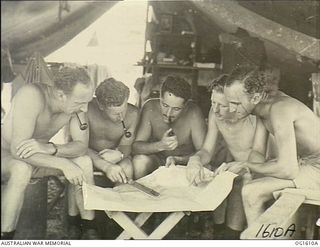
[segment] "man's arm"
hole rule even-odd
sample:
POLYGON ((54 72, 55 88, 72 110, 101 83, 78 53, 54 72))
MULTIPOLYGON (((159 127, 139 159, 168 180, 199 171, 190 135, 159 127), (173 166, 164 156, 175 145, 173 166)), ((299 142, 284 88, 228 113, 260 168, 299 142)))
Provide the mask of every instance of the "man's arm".
POLYGON ((199 151, 191 157, 196 159, 198 158, 201 164, 204 165, 208 164, 211 160, 213 156, 217 140, 218 134, 218 129, 215 118, 214 114, 211 107, 209 114, 208 129, 208 131, 204 141, 203 145, 199 151))
POLYGON ((155 142, 148 142, 148 141, 151 136, 152 127, 151 126, 150 112, 149 105, 145 105, 142 112, 141 117, 141 121, 140 121, 137 133, 136 139, 133 144, 132 146, 132 150, 134 154, 151 154, 159 152, 164 150, 162 146, 162 145, 161 141, 155 142))
MULTIPOLYGON (((203 145, 207 130, 205 120, 201 111, 197 106, 195 106, 192 113, 190 117, 191 133, 191 138, 196 151, 201 150, 203 145)), ((191 156, 192 158, 194 154, 195 153, 190 153, 190 154, 182 156, 175 156, 175 160, 176 160, 178 164, 186 164, 191 156)), ((205 150, 199 154, 206 155, 205 150)), ((208 159, 211 159, 211 155, 210 158, 208 159)))
POLYGON ((114 165, 114 164, 101 158, 97 152, 89 148, 88 150, 88 154, 92 160, 93 162, 94 167, 98 169, 99 170, 104 171, 102 172, 106 173, 107 169, 110 165, 114 165))
MULTIPOLYGON (((81 156, 87 153, 88 147, 89 133, 89 129, 88 127, 85 131, 80 129, 78 120, 75 115, 71 117, 69 124, 69 128, 71 139, 71 141, 65 144, 57 145, 56 144, 58 151, 56 155, 56 156, 68 158, 73 158, 81 156)), ((80 119, 81 119, 81 122, 89 122, 85 113, 82 112, 78 114, 80 119)))
POLYGON ((286 109, 293 106, 284 106, 285 103, 279 102, 271 108, 270 117, 271 124, 274 131, 275 140, 277 145, 278 151, 278 157, 277 161, 270 161, 263 163, 253 163, 249 162, 243 165, 248 167, 251 171, 262 174, 266 176, 270 176, 275 177, 282 179, 294 179, 299 171, 297 156, 296 143, 294 125, 294 120, 292 114, 290 116, 290 109, 286 109))
POLYGON ((108 161, 104 159, 93 150, 89 148, 88 150, 88 154, 92 160, 93 162, 94 167, 104 172, 105 175, 113 182, 127 183, 127 178, 125 172, 122 167, 118 165, 108 161))
POLYGON ((12 104, 13 110, 12 132, 11 147, 10 147, 13 158, 18 159, 35 166, 59 169, 63 171, 67 178, 71 183, 78 184, 82 181, 73 181, 74 178, 79 179, 82 175, 81 169, 80 171, 73 162, 67 159, 50 155, 54 152, 54 150, 51 144, 40 143, 43 153, 36 153, 28 158, 23 158, 18 155, 20 145, 23 141, 30 140, 33 136, 34 130, 36 125, 36 121, 45 104, 44 99, 40 91, 33 85, 29 85, 20 89, 15 96, 12 104))
POLYGON ((205 140, 202 147, 201 148, 195 155, 191 156, 187 165, 187 178, 190 182, 191 183, 195 184, 199 184, 204 181, 206 181, 206 179, 204 175, 203 166, 203 165, 207 164, 211 161, 215 148, 218 135, 218 129, 215 118, 214 114, 211 107, 209 114, 209 116, 208 131, 205 140))
POLYGON ((134 116, 132 116, 133 120, 129 126, 125 126, 127 127, 129 132, 131 132, 131 137, 127 138, 124 134, 120 142, 118 148, 118 150, 122 152, 124 156, 123 158, 125 158, 127 157, 131 154, 133 141, 135 140, 136 133, 136 129, 139 121, 139 114, 138 109, 137 111, 135 107, 134 110, 131 114, 134 116))
POLYGON ((261 119, 257 117, 256 129, 255 131, 253 143, 251 152, 250 153, 248 159, 248 161, 253 162, 265 162, 266 149, 267 149, 268 134, 269 134, 263 123, 261 119))
POLYGON ((192 124, 191 126, 192 126, 191 132, 193 144, 196 150, 200 150, 202 146, 206 135, 207 129, 206 125, 205 120, 201 111, 200 108, 196 107, 196 108, 192 115, 193 115, 191 120, 192 124))

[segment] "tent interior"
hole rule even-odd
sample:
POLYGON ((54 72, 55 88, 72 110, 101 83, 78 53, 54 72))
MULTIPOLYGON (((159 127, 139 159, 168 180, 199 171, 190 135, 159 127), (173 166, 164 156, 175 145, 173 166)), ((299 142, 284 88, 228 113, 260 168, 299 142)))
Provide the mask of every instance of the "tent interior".
MULTIPOLYGON (((200 62, 211 62, 221 64, 221 57, 219 34, 224 33, 235 33, 238 27, 247 31, 251 37, 255 37, 262 41, 266 51, 267 62, 280 69, 281 73, 280 89, 302 101, 309 106, 312 107, 312 98, 310 94, 312 86, 310 81, 311 73, 319 71, 319 61, 320 57, 319 42, 320 32, 319 1, 310 0, 300 1, 214 1, 203 2, 195 1, 149 1, 152 11, 147 10, 152 17, 146 17, 147 24, 145 37, 146 41, 150 40, 152 46, 161 28, 160 19, 164 16, 174 17, 172 34, 185 29, 195 34, 197 38, 196 59, 200 62)), ((2 60, 2 82, 9 82, 14 77, 10 73, 10 68, 7 64, 6 54, 9 54, 13 67, 19 70, 19 65, 26 64, 28 59, 36 51, 45 57, 64 45, 115 5, 116 1, 13 1, 1 1, 1 38, 2 60)), ((165 40, 164 47, 171 41, 165 40)), ((141 74, 148 72, 145 67, 141 74)), ((226 52, 226 56, 230 55, 226 52)))

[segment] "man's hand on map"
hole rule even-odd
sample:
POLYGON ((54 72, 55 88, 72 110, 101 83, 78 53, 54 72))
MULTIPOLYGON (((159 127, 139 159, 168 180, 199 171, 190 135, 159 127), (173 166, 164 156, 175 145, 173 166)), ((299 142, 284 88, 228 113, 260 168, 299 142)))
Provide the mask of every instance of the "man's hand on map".
POLYGON ((223 163, 216 169, 215 174, 216 175, 221 174, 222 172, 229 171, 238 174, 244 170, 247 170, 247 167, 245 166, 245 162, 241 162, 235 161, 236 162, 223 163))
POLYGON ((116 182, 123 183, 127 183, 127 178, 125 173, 123 169, 120 165, 113 164, 109 164, 104 170, 104 172, 109 179, 113 182, 116 183, 116 182))
POLYGON ((198 156, 194 156, 190 158, 188 163, 187 166, 187 178, 190 183, 196 186, 202 183, 208 182, 212 180, 214 176, 210 175, 206 175, 202 164, 199 157, 198 156))
POLYGON ((171 166, 175 166, 176 164, 176 157, 174 156, 168 156, 166 159, 165 167, 167 167, 167 168, 171 166))

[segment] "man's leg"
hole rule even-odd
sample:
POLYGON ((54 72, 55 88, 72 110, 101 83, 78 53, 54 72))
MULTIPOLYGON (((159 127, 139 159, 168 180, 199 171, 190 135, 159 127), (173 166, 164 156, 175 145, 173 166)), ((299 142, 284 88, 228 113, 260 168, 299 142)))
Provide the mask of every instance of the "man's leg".
POLYGON ((68 210, 68 220, 67 218, 68 226, 68 238, 71 239, 76 240, 81 238, 81 228, 80 230, 81 220, 80 213, 76 200, 76 192, 75 187, 70 184, 68 184, 67 190, 68 210))
POLYGON ((25 190, 30 180, 33 170, 32 166, 22 161, 14 159, 10 156, 1 158, 1 168, 2 178, 7 181, 7 183, 2 191, 1 200, 1 238, 4 239, 9 238, 13 238, 13 236, 21 211, 24 200, 24 196, 25 190))
MULTIPOLYGON (((92 210, 85 210, 84 207, 84 203, 82 191, 82 187, 77 185, 70 185, 69 187, 69 191, 68 195, 71 196, 68 198, 69 208, 69 213, 73 216, 80 212, 81 218, 84 219, 90 220, 94 219, 94 211, 92 210), (74 206, 74 202, 76 203, 77 207, 74 206)), ((92 160, 89 156, 80 156, 82 157, 74 158, 73 160, 82 170, 85 178, 85 182, 88 184, 94 184, 92 160)))
POLYGON ((246 219, 244 211, 242 199, 241 192, 243 185, 241 176, 237 179, 236 177, 233 188, 228 198, 227 209, 227 214, 226 218, 227 226, 236 231, 243 231, 245 227, 246 223, 246 219))
MULTIPOLYGON (((93 220, 95 216, 94 210, 84 210, 84 202, 82 190, 82 187, 77 185, 69 185, 69 191, 68 195, 69 195, 68 201, 69 207, 69 214, 71 219, 74 218, 74 225, 79 221, 74 217, 77 217, 76 213, 80 212, 81 220, 82 239, 99 239, 96 229, 96 226, 93 220), (76 208, 74 204, 74 203, 76 203, 76 208)), ((94 184, 93 171, 93 166, 91 158, 88 156, 83 156, 79 157, 72 160, 82 169, 85 179, 86 184, 94 184)))
POLYGON ((225 231, 225 220, 226 214, 227 200, 225 200, 214 210, 213 214, 214 226, 214 239, 223 239, 223 235, 225 231))
POLYGON ((231 192, 228 197, 227 203, 226 216, 226 224, 228 228, 226 231, 225 235, 226 239, 239 239, 240 237, 240 233, 244 230, 246 223, 246 219, 243 206, 241 192, 243 183, 242 182, 242 177, 237 177, 234 182, 233 188, 231 192))
POLYGON ((242 194, 243 204, 248 226, 250 226, 260 215, 264 213, 265 209, 265 203, 273 198, 273 192, 279 190, 287 188, 294 188, 295 186, 292 180, 288 180, 275 178, 271 177, 265 177, 263 178, 255 179, 243 186, 242 190, 242 194))
POLYGON ((214 210, 213 214, 214 222, 214 224, 219 225, 221 225, 225 223, 225 216, 226 212, 227 200, 225 200, 214 210))
POLYGON ((149 174, 158 168, 159 166, 160 165, 156 155, 135 155, 133 159, 133 170, 134 178, 137 179, 138 179, 145 176, 149 174))

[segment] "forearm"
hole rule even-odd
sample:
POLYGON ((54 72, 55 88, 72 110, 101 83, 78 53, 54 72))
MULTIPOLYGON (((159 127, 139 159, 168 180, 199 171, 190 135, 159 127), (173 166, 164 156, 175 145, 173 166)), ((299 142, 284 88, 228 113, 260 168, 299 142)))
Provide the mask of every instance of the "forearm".
POLYGON ((188 155, 182 156, 174 156, 174 158, 176 162, 176 164, 181 164, 186 165, 188 162, 190 160, 188 159, 194 155, 192 154, 188 155))
POLYGON ((14 155, 14 158, 18 159, 36 167, 50 168, 57 169, 58 169, 62 171, 71 161, 67 159, 62 157, 58 157, 51 155, 39 153, 35 153, 37 154, 33 154, 31 157, 27 158, 21 158, 18 156, 14 155))
POLYGON ((197 153, 190 157, 194 157, 196 158, 198 157, 201 163, 201 164, 205 165, 209 163, 211 160, 211 156, 206 150, 202 149, 200 149, 197 153))
POLYGON ((123 155, 123 159, 126 158, 131 155, 132 147, 131 145, 119 145, 118 149, 123 155))
POLYGON ((89 148, 88 150, 88 154, 91 158, 93 162, 94 167, 101 171, 105 172, 105 171, 112 163, 109 162, 103 159, 93 150, 89 148))
POLYGON ((56 155, 56 156, 60 157, 71 158, 75 158, 86 154, 87 152, 87 145, 80 141, 73 141, 68 143, 59 145, 56 144, 58 151, 56 155))
POLYGON ((282 179, 293 179, 293 174, 295 166, 292 163, 292 166, 286 166, 282 165, 276 161, 274 160, 272 161, 268 161, 263 163, 247 162, 245 164, 252 172, 261 174, 267 177, 274 177, 282 179))
POLYGON ((251 150, 250 154, 249 155, 248 160, 249 162, 258 163, 263 163, 267 160, 265 160, 265 156, 259 152, 254 150, 251 150))
POLYGON ((132 149, 133 153, 136 154, 151 154, 160 152, 164 150, 160 141, 158 142, 151 142, 137 141, 133 144, 132 149))

